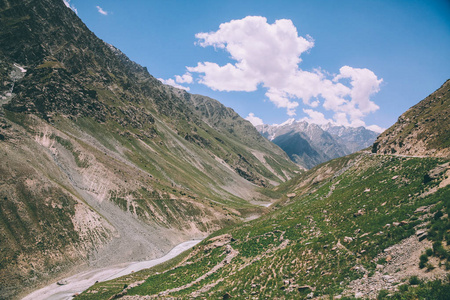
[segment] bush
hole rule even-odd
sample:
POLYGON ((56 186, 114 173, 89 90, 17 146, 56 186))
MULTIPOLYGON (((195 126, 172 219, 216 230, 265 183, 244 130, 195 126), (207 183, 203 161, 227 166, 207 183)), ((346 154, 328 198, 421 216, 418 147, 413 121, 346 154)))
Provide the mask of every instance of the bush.
POLYGON ((439 212, 436 212, 434 216, 434 220, 436 220, 440 219, 443 215, 442 211, 437 211, 439 212))
POLYGON ((415 276, 411 276, 409 279, 409 284, 412 285, 418 285, 422 282, 420 280, 417 276, 413 275, 415 276))
POLYGON ((403 292, 401 293, 407 292, 409 288, 408 285, 404 284, 400 285, 398 287, 399 292, 403 292))
POLYGON ((386 258, 380 258, 379 260, 378 258, 377 264, 378 264, 382 265, 386 263, 386 258))
POLYGON ((422 254, 419 259, 420 259, 419 265, 419 269, 420 267, 421 269, 425 267, 427 262, 428 262, 428 255, 426 254, 422 254))
POLYGON ((380 290, 377 297, 377 300, 385 299, 386 297, 389 293, 387 290, 380 290))
POLYGON ((426 255, 428 256, 432 256, 433 252, 434 251, 430 248, 426 249, 426 255))

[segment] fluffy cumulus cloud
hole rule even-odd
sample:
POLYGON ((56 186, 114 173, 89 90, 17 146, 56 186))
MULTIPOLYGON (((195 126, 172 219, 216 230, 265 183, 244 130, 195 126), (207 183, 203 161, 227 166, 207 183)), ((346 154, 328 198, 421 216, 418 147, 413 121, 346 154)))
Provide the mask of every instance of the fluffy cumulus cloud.
POLYGON ((324 114, 320 112, 312 110, 313 109, 303 109, 303 112, 309 117, 305 117, 301 119, 301 121, 305 121, 309 123, 319 124, 320 125, 324 125, 330 123, 334 123, 333 120, 325 118, 324 114))
MULTIPOLYGON (((294 116, 301 102, 308 107, 315 108, 321 106, 333 114, 333 122, 341 125, 354 126, 365 126, 363 118, 379 108, 369 97, 378 92, 382 81, 370 70, 362 68, 353 68, 349 66, 343 66, 337 75, 331 76, 326 72, 319 69, 308 71, 302 70, 299 66, 302 60, 300 56, 314 46, 314 41, 310 36, 303 37, 299 36, 296 28, 291 20, 282 19, 269 24, 266 18, 258 16, 249 16, 239 20, 234 20, 220 25, 218 31, 196 34, 197 44, 203 47, 211 46, 217 49, 222 49, 228 53, 234 62, 222 65, 212 62, 199 62, 195 67, 187 67, 188 72, 199 75, 198 82, 218 91, 255 91, 261 86, 266 89, 266 96, 277 108, 284 108, 289 116, 294 116)), ((304 113, 308 115, 307 119, 324 122, 325 117, 310 109, 305 109, 304 113)))
POLYGON ((166 80, 161 78, 158 78, 158 80, 162 82, 164 84, 170 85, 176 88, 182 89, 188 91, 191 89, 188 87, 183 86, 179 84, 173 79, 170 79, 172 78, 166 80))
POLYGON ((264 124, 262 119, 258 117, 255 116, 254 113, 249 113, 249 114, 245 119, 252 123, 255 126, 259 125, 263 125, 264 124))
POLYGON ((66 6, 67 7, 69 8, 77 14, 78 14, 78 12, 74 5, 72 5, 70 4, 70 0, 63 0, 63 1, 66 6))
POLYGON ((96 6, 97 9, 100 14, 104 15, 108 15, 108 12, 104 10, 99 6, 96 6))
POLYGON ((175 81, 178 83, 187 83, 189 84, 193 82, 193 78, 191 74, 189 73, 185 73, 185 74, 181 76, 177 75, 175 77, 175 81))

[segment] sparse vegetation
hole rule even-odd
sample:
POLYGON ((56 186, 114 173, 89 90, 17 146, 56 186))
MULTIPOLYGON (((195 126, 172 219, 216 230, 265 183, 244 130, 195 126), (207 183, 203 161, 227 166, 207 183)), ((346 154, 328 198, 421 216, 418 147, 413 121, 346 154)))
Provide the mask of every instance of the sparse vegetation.
MULTIPOLYGON (((374 258, 384 249, 415 233, 415 226, 424 222, 415 217, 414 211, 420 206, 439 203, 449 191, 448 187, 424 197, 419 196, 439 183, 431 182, 424 188, 421 175, 441 162, 437 159, 423 159, 367 156, 359 154, 353 160, 342 174, 296 190, 297 195, 292 203, 285 206, 281 206, 275 211, 256 220, 217 233, 228 232, 234 239, 228 245, 240 253, 229 263, 191 287, 171 292, 168 295, 182 298, 197 295, 208 297, 221 297, 228 292, 234 297, 242 297, 255 292, 260 298, 269 297, 293 298, 301 296, 295 287, 302 286, 310 286, 315 288, 314 295, 336 295, 343 292, 343 286, 353 280, 362 277, 362 273, 353 268, 359 262, 369 273, 375 270, 374 258), (388 184, 395 175, 402 179, 396 185, 388 184), (401 226, 383 226, 394 221, 398 222, 403 221, 401 226), (308 193, 308 189, 315 189, 314 193, 308 193), (363 213, 353 216, 363 208, 363 213), (370 186, 370 192, 364 192, 370 186), (203 292, 195 292, 205 288, 203 292)), ((198 278, 216 265, 226 253, 225 248, 221 247, 206 256, 200 249, 180 268, 169 269, 163 274, 148 277, 145 283, 153 289, 144 292, 143 288, 134 288, 129 290, 129 294, 156 294, 181 286, 169 282, 162 286, 156 281, 170 274, 177 277, 187 278, 184 272, 191 272, 190 279, 198 278), (216 263, 206 264, 204 269, 198 267, 213 259, 216 263)), ((417 285, 421 282, 418 277, 413 277, 408 280, 411 285, 417 285)), ((430 268, 426 251, 421 258, 425 263, 424 267, 430 268)), ((328 166, 335 165, 346 166, 333 160, 328 166)), ((309 171, 313 173, 326 166, 326 164, 309 171)), ((376 261, 380 264, 387 263, 385 258, 376 261)), ((206 247, 208 239, 198 247, 206 247)), ((291 186, 297 186, 294 180, 291 186)))

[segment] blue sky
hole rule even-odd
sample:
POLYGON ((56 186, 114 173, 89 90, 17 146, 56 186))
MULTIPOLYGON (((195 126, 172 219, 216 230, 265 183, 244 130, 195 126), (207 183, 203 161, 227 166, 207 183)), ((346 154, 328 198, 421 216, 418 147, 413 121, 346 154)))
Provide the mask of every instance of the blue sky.
POLYGON ((155 1, 133 0, 126 1, 114 0, 71 0, 68 4, 75 8, 78 15, 97 36, 120 49, 133 60, 146 67, 154 77, 189 88, 189 92, 209 96, 232 108, 243 117, 254 116, 251 121, 269 124, 282 123, 289 118, 302 119, 320 123, 331 121, 337 124, 358 125, 386 128, 393 124, 402 113, 441 86, 450 76, 450 0, 413 1, 381 1, 346 0, 312 1, 257 1, 165 0, 155 1))

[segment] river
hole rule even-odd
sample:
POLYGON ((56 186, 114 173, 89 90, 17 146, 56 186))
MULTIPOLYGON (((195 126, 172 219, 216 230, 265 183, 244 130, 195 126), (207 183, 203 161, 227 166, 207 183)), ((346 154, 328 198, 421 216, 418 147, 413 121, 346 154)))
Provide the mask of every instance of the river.
POLYGON ((168 260, 191 248, 200 242, 202 240, 192 240, 176 245, 169 253, 162 257, 147 261, 126 263, 114 266, 83 272, 70 277, 66 278, 67 284, 63 285, 58 285, 56 282, 41 289, 37 290, 23 298, 23 300, 62 300, 71 299, 74 294, 82 292, 92 286, 97 281, 101 282, 113 279, 135 272, 155 266, 168 260))

